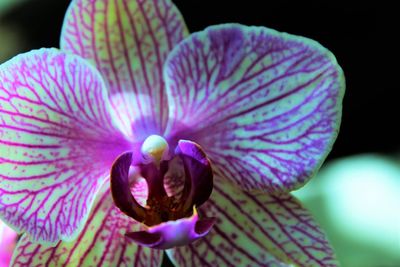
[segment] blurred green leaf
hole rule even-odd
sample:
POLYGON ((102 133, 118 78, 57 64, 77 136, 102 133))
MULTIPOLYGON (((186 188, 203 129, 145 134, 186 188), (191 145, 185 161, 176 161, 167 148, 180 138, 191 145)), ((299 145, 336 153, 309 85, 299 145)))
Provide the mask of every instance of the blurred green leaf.
POLYGON ((324 229, 337 253, 339 260, 344 267, 400 267, 400 164, 394 160, 378 155, 361 155, 338 160, 326 165, 317 176, 312 179, 309 184, 294 193, 311 211, 324 229))

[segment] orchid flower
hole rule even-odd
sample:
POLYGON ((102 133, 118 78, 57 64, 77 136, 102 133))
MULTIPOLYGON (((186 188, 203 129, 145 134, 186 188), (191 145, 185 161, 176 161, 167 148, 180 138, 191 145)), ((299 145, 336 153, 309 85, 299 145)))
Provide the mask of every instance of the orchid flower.
POLYGON ((15 231, 14 231, 0 220, 0 267, 8 267, 12 257, 12 253, 16 245, 17 239, 17 235, 15 231))
POLYGON ((307 211, 289 192, 304 185, 318 169, 329 152, 338 133, 344 87, 343 73, 332 54, 315 41, 261 27, 250 27, 238 24, 226 24, 208 27, 203 31, 189 35, 182 16, 170 0, 73 0, 66 14, 61 35, 61 48, 39 49, 19 55, 0 66, 0 217, 23 234, 14 253, 12 266, 160 266, 164 250, 176 266, 336 266, 333 252, 324 234, 307 211))

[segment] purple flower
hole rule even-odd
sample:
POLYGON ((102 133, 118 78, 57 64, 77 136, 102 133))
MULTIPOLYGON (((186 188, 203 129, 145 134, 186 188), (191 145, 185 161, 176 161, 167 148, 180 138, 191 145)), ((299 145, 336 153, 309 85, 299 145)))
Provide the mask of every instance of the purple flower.
POLYGON ((280 266, 284 265, 317 266, 336 266, 333 253, 324 235, 309 214, 289 192, 304 185, 322 164, 338 133, 344 87, 343 74, 332 53, 314 41, 265 28, 230 24, 212 26, 200 32, 189 35, 181 15, 170 0, 98 0, 77 0, 72 2, 67 12, 61 35, 61 49, 43 49, 21 54, 0 66, 0 218, 23 234, 14 254, 13 266, 88 266, 159 266, 164 248, 174 264, 181 266, 280 266))

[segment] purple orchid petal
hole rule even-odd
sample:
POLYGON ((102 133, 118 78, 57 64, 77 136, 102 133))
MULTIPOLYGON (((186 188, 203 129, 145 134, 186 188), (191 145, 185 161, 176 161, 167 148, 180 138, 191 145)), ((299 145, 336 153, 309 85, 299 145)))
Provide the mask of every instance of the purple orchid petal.
POLYGON ((43 49, 26 53, 18 56, 0 66, 0 217, 20 232, 27 232, 33 241, 46 242, 55 242, 59 240, 71 240, 75 238, 86 220, 95 195, 108 175, 112 162, 116 156, 126 149, 127 145, 111 123, 106 90, 100 74, 86 62, 77 56, 68 55, 55 49, 43 49))
MULTIPOLYGON (((76 240, 72 242, 60 242, 54 247, 32 243, 26 235, 22 237, 14 253, 12 266, 18 267, 27 266, 94 266, 102 267, 117 266, 136 266, 141 267, 154 266, 160 266, 162 259, 162 252, 138 246, 124 236, 128 232, 140 230, 140 224, 121 213, 113 204, 108 182, 106 183, 97 198, 90 215, 88 221, 83 230, 76 240)), ((139 199, 141 192, 133 192, 139 199)), ((142 179, 142 183, 147 183, 142 179)), ((142 187, 146 185, 139 185, 142 187)))
POLYGON ((201 209, 206 215, 216 217, 217 221, 209 234, 196 242, 184 247, 176 248, 166 251, 176 266, 325 266, 337 266, 333 252, 324 234, 312 218, 308 211, 304 209, 300 203, 289 194, 273 195, 259 191, 251 193, 244 191, 225 179, 215 179, 215 186, 211 198, 201 209))
POLYGON ((170 54, 164 71, 171 117, 166 130, 173 140, 181 135, 200 144, 220 172, 246 189, 261 188, 271 192, 291 190, 304 184, 319 167, 329 151, 337 135, 341 116, 341 105, 344 89, 344 79, 342 71, 331 53, 316 42, 305 38, 277 32, 263 27, 247 27, 236 23, 209 27, 204 31, 193 34, 178 45, 170 54))
POLYGON ((141 140, 151 134, 161 134, 165 126, 168 114, 168 108, 162 73, 162 68, 168 54, 188 33, 183 18, 173 3, 169 0, 146 0, 142 1, 110 0, 99 1, 83 0, 76 0, 71 3, 66 15, 61 36, 61 48, 90 60, 101 72, 108 82, 110 96, 113 108, 117 111, 116 121, 123 132, 132 138, 141 140))

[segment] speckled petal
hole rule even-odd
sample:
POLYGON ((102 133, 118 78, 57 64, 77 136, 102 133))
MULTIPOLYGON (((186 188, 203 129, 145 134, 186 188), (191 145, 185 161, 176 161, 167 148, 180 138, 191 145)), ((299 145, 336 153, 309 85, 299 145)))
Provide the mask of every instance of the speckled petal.
MULTIPOLYGON (((140 226, 137 222, 128 217, 123 214, 114 206, 109 188, 109 184, 106 183, 96 200, 87 223, 82 232, 76 240, 72 242, 61 242, 54 247, 47 246, 31 243, 25 234, 20 240, 13 257, 13 267, 23 267, 28 266, 33 267, 46 266, 69 267, 94 266, 92 267, 126 266, 147 267, 160 266, 162 259, 162 253, 159 251, 137 246, 134 242, 125 237, 126 232, 138 230, 140 226)), ((143 198, 141 187, 146 186, 143 179, 140 184, 134 186, 138 192, 133 192, 137 198, 143 198)))
POLYGON ((91 61, 101 72, 108 82, 110 96, 113 108, 117 111, 116 120, 124 133, 132 138, 141 140, 152 134, 160 134, 165 127, 168 114, 168 108, 162 73, 162 68, 168 54, 188 33, 183 18, 173 3, 169 0, 104 0, 100 1, 82 0, 73 0, 67 12, 63 27, 61 39, 61 49, 79 55, 91 61))
POLYGON ((66 54, 55 49, 43 49, 29 52, 18 56, 0 66, 0 217, 20 232, 27 232, 33 241, 54 242, 61 240, 71 240, 76 237, 86 220, 95 195, 108 175, 112 162, 116 156, 126 149, 127 144, 112 123, 105 85, 99 73, 84 60, 76 56, 66 54))
POLYGON ((232 266, 236 267, 247 266, 311 266, 332 267, 337 265, 333 252, 324 234, 309 214, 295 198, 288 194, 274 195, 258 191, 250 193, 242 190, 228 181, 216 176, 214 190, 210 200, 204 204, 200 210, 204 215, 218 218, 208 235, 189 245, 168 250, 168 254, 176 266, 232 266))
POLYGON ((247 190, 259 188, 272 192, 288 191, 301 186, 313 175, 325 158, 337 136, 341 115, 341 106, 344 89, 344 79, 342 71, 332 54, 318 43, 307 38, 281 33, 262 27, 249 27, 237 24, 226 24, 210 27, 203 31, 193 34, 178 45, 169 55, 164 72, 170 109, 170 119, 167 129, 167 134, 171 139, 184 138, 195 141, 203 147, 217 169, 223 174, 233 180, 247 190))

